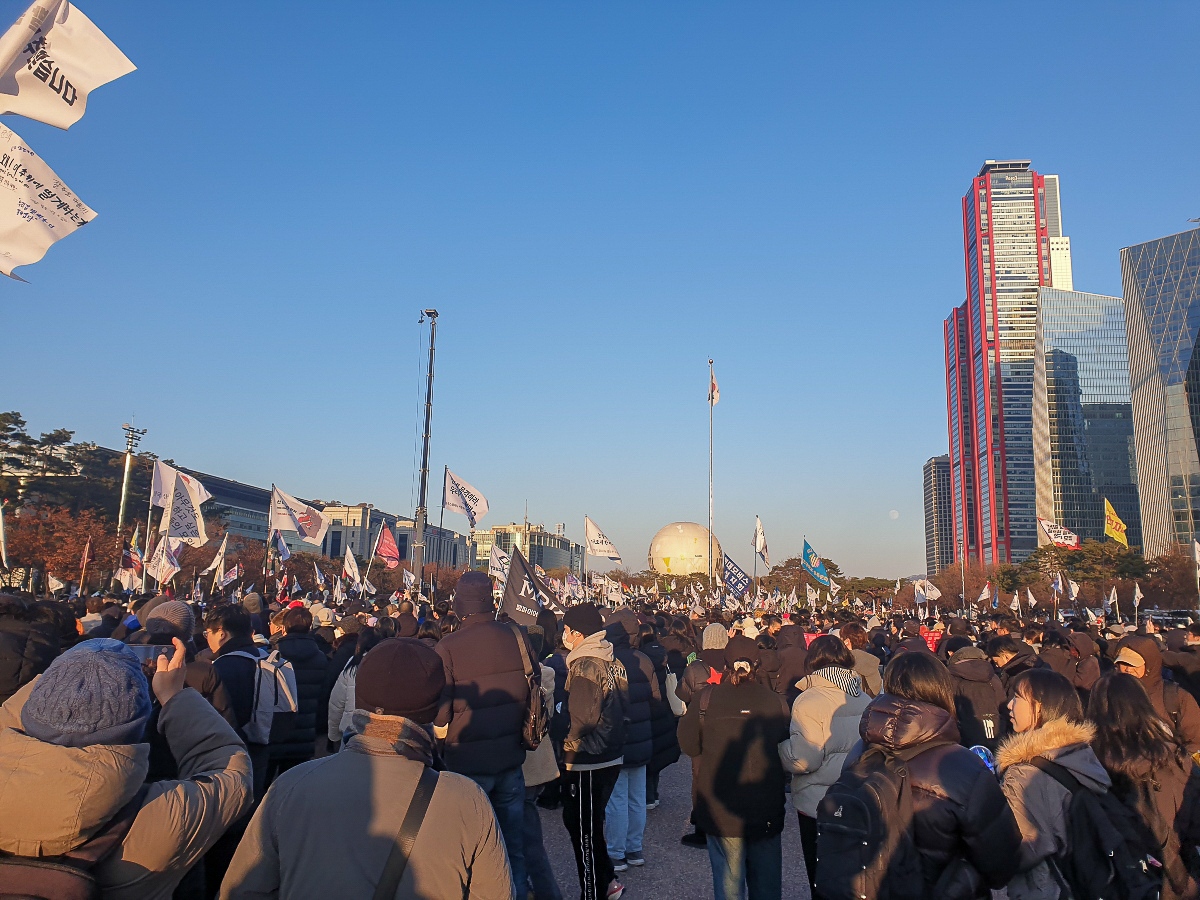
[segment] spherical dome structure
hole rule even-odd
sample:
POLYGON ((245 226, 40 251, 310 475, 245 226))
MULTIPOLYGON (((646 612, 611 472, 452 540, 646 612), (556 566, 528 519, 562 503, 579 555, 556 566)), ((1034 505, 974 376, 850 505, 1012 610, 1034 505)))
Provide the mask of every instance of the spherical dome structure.
MULTIPOLYGON (((648 565, 653 571, 667 575, 709 574, 709 530, 705 526, 687 522, 677 522, 665 526, 656 533, 651 542, 648 554, 648 565)), ((713 558, 713 574, 720 574, 724 556, 714 535, 711 539, 711 547, 713 558)))

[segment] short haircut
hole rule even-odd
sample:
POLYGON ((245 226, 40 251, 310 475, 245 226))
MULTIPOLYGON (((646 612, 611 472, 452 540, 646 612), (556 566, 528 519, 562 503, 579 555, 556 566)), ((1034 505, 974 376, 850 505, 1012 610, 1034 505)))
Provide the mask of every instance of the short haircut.
POLYGON ((883 692, 901 699, 927 703, 946 710, 951 716, 956 716, 953 682, 946 667, 934 656, 928 653, 910 652, 895 656, 884 669, 882 688, 883 692))
POLYGON ((986 646, 986 652, 989 657, 996 657, 1002 654, 1007 654, 1016 655, 1019 651, 1021 645, 1017 640, 1010 635, 1001 635, 989 639, 986 646))
POLYGON ((252 629, 252 621, 249 613, 239 604, 224 603, 210 608, 205 615, 203 621, 206 630, 214 630, 221 629, 232 636, 241 637, 250 637, 252 629))
POLYGON ((296 607, 285 611, 282 620, 282 627, 286 633, 307 633, 311 628, 313 619, 310 611, 303 607, 296 607))

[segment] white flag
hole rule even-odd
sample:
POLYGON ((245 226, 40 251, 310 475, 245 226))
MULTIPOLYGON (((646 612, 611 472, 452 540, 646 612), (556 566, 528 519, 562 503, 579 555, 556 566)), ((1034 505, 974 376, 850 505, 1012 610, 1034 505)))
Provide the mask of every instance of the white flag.
POLYGON ((767 542, 760 518, 756 515, 756 522, 752 545, 754 550, 762 559, 765 566, 770 567, 768 552, 767 542))
POLYGON ((490 555, 488 576, 504 583, 507 579, 510 562, 510 557, 500 548, 498 544, 493 544, 490 555))
POLYGON ((347 546, 344 557, 343 576, 350 580, 353 584, 357 584, 361 581, 357 562, 350 548, 347 546))
POLYGON ((170 504, 171 496, 177 479, 182 480, 197 506, 209 500, 212 496, 198 480, 161 461, 156 460, 153 467, 151 491, 151 505, 164 508, 170 504))
POLYGON ((488 511, 488 503, 481 493, 458 476, 446 469, 445 478, 443 508, 455 512, 463 513, 468 519, 471 528, 474 529, 477 523, 488 511))
POLYGON ((168 537, 177 537, 192 546, 199 547, 208 542, 203 516, 200 511, 201 504, 212 495, 198 482, 199 481, 173 469, 174 477, 163 514, 163 520, 168 524, 165 533, 168 537))
POLYGON ((1077 583, 1067 578, 1067 596, 1069 601, 1072 602, 1078 597, 1078 593, 1080 588, 1078 583, 1077 583))
POLYGON ((976 602, 981 603, 991 598, 990 582, 987 581, 976 602))
POLYGON ((0 113, 15 113, 65 130, 83 117, 89 92, 131 72, 136 68, 112 42, 78 9, 65 0, 36 0, 0 40, 0 113))
POLYGON ((25 280, 13 274, 14 268, 38 262, 53 243, 69 235, 95 218, 95 213, 81 201, 45 163, 10 129, 0 124, 0 272, 19 280, 25 280))
POLYGON ((1020 611, 1019 596, 1019 592, 1015 592, 1012 601, 1010 604, 1010 609, 1018 612, 1020 611))
POLYGON ((836 597, 841 589, 841 585, 839 584, 830 577, 830 592, 832 596, 836 597))
POLYGON ((334 576, 334 587, 332 593, 331 598, 335 604, 339 604, 343 602, 345 597, 342 585, 342 579, 338 576, 334 576))
POLYGON ((1032 594, 1030 589, 1027 587, 1026 591, 1027 597, 1027 603, 1031 610, 1037 605, 1037 602, 1032 594))
POLYGON ((167 583, 180 569, 177 559, 176 554, 183 545, 183 541, 175 537, 164 536, 160 540, 151 560, 146 564, 146 572, 161 584, 167 583))
POLYGON ((369 582, 369 579, 364 579, 363 586, 367 594, 372 595, 377 594, 377 589, 373 584, 369 582))
POLYGON ((47 574, 46 581, 49 591, 54 592, 61 590, 66 586, 64 582, 61 581, 52 575, 47 574))
POLYGON ((1117 601, 1115 586, 1113 586, 1108 597, 1103 604, 1103 608, 1106 615, 1111 613, 1114 605, 1117 601))
POLYGON ((403 581, 406 589, 410 589, 416 585, 416 577, 409 569, 403 569, 403 581))
POLYGON ((815 609, 816 602, 819 597, 818 593, 811 584, 806 583, 805 586, 807 599, 810 605, 815 609))
POLYGON ((224 536, 220 547, 209 566, 200 573, 206 575, 215 571, 218 566, 222 564, 227 551, 228 537, 228 530, 224 536))
POLYGON ((1133 604, 1136 610, 1140 606, 1140 602, 1144 596, 1140 589, 1140 585, 1135 581, 1135 590, 1133 596, 1133 604))
POLYGON ((329 519, 316 509, 279 490, 273 485, 268 526, 268 530, 295 531, 304 542, 316 545, 321 544, 329 524, 329 519))
POLYGON ((622 560, 613 543, 606 537, 589 517, 585 516, 585 538, 587 546, 587 552, 592 555, 613 560, 620 564, 622 560))

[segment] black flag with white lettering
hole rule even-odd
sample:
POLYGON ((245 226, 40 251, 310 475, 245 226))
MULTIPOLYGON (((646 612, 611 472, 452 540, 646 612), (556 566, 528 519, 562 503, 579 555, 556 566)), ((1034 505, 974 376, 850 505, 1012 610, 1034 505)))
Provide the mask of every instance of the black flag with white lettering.
POLYGON ((536 617, 541 608, 546 608, 561 616, 562 610, 551 589, 538 579, 519 550, 514 547, 511 556, 507 580, 501 606, 512 621, 526 626, 536 624, 536 617))

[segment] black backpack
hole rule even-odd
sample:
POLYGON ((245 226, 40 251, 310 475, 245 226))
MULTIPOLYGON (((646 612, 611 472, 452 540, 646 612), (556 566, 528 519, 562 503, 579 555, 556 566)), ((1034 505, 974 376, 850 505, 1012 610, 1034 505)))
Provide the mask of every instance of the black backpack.
POLYGON ((1053 778, 1072 794, 1067 815, 1067 853, 1051 860, 1064 890, 1063 897, 1072 900, 1158 900, 1163 887, 1163 852, 1152 832, 1136 813, 1110 792, 1097 792, 1084 787, 1069 770, 1042 757, 1035 757, 1030 763, 1053 778))
POLYGON ((920 857, 913 835, 913 803, 907 762, 928 749, 951 742, 925 744, 894 754, 871 744, 857 761, 845 768, 817 806, 817 863, 815 875, 816 896, 826 900, 915 900, 926 896, 920 857))
POLYGON ((66 854, 55 857, 23 857, 5 854, 0 855, 0 898, 18 898, 26 900, 99 900, 103 893, 91 870, 116 850, 128 833, 145 800, 149 787, 143 786, 132 799, 88 841, 66 854))

